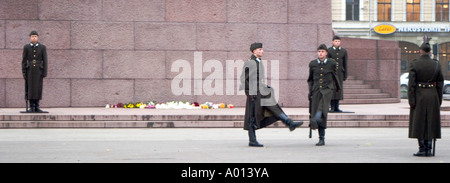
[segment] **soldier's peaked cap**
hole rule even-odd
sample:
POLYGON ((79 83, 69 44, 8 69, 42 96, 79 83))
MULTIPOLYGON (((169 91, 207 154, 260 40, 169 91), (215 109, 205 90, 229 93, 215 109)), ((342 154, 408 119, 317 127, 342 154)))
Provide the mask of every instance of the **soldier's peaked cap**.
POLYGON ((420 47, 420 49, 426 52, 430 52, 431 51, 431 47, 429 43, 428 42, 424 42, 420 47))
POLYGON ((250 49, 250 50, 252 53, 255 49, 262 48, 262 43, 258 43, 254 42, 256 43, 251 44, 250 49))
POLYGON ((327 46, 324 44, 323 44, 319 45, 320 46, 316 49, 319 50, 327 50, 327 46))
POLYGON ((29 36, 35 35, 39 36, 39 34, 37 33, 38 32, 34 30, 30 32, 29 36))

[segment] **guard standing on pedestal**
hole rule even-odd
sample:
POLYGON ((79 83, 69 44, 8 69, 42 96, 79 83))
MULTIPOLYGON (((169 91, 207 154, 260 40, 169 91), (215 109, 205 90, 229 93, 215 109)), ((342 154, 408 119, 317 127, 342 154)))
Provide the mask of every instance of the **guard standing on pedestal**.
POLYGON ((307 81, 309 86, 309 95, 308 95, 310 102, 310 129, 318 129, 319 141, 315 146, 321 146, 325 145, 325 130, 327 127, 327 117, 328 111, 332 97, 334 92, 339 91, 341 88, 338 77, 336 74, 337 65, 336 61, 330 58, 327 58, 327 48, 325 44, 321 44, 317 49, 318 54, 318 58, 310 62, 309 67, 309 76, 307 81))
POLYGON ((444 81, 443 76, 439 62, 430 58, 430 54, 431 48, 429 42, 424 42, 420 48, 420 57, 411 62, 409 71, 408 94, 408 99, 410 107, 409 134, 409 138, 418 138, 419 152, 412 154, 415 156, 434 156, 431 150, 435 151, 435 147, 432 147, 432 139, 441 138, 441 130, 440 107, 442 103, 443 95, 443 83, 444 81))
POLYGON ((240 79, 241 81, 240 90, 244 90, 247 97, 246 104, 244 124, 244 130, 248 130, 249 140, 249 146, 258 147, 262 147, 264 146, 257 141, 255 130, 266 127, 280 120, 292 131, 303 124, 303 121, 295 122, 287 116, 275 100, 273 88, 264 83, 265 76, 264 71, 264 67, 261 58, 263 55, 262 43, 252 43, 249 50, 253 53, 250 59, 244 63, 244 65, 240 79))
POLYGON ((30 104, 30 108, 25 111, 27 112, 40 113, 45 112, 40 109, 40 105, 39 103, 42 98, 43 82, 43 78, 47 77, 47 56, 46 47, 42 44, 38 42, 38 38, 39 34, 35 31, 33 31, 29 34, 30 38, 30 43, 25 45, 23 50, 22 61, 22 68, 23 76, 25 80, 25 95, 30 104))
POLYGON ((330 112, 343 112, 339 107, 340 100, 343 100, 344 96, 343 95, 344 91, 343 90, 343 82, 346 81, 348 75, 347 70, 347 65, 348 55, 346 49, 345 49, 340 46, 341 44, 341 38, 338 36, 334 36, 332 41, 333 45, 332 47, 328 48, 328 58, 330 58, 334 59, 337 63, 337 69, 336 73, 339 79, 340 85, 342 86, 341 90, 333 93, 333 96, 331 102, 331 108, 330 112))

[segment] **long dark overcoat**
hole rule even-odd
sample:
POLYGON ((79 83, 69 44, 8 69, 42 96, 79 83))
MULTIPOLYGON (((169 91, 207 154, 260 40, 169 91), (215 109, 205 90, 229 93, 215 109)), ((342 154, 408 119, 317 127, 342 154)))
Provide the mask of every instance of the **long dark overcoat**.
MULTIPOLYGON (((343 86, 344 79, 345 80, 346 80, 348 75, 347 70, 347 65, 348 55, 346 49, 345 49, 341 47, 334 49, 333 47, 329 47, 331 48, 328 48, 328 58, 330 58, 334 59, 337 63, 337 68, 336 73, 338 77, 340 85, 343 86)), ((333 95, 332 100, 342 100, 345 99, 343 95, 344 91, 342 87, 341 90, 334 92, 333 95)))
POLYGON ((252 107, 251 109, 252 95, 254 101, 256 125, 256 129, 261 129, 274 123, 279 119, 275 116, 278 116, 282 113, 284 113, 281 108, 277 103, 275 99, 274 93, 274 89, 265 84, 264 80, 265 76, 263 64, 257 61, 256 62, 256 58, 253 54, 250 59, 244 63, 241 76, 240 78, 241 82, 240 89, 243 90, 245 89, 246 99, 246 104, 244 124, 244 130, 248 130, 250 125, 251 113, 252 107), (267 105, 270 105, 272 109, 275 109, 275 114, 266 108, 267 105))
POLYGON ((22 62, 22 70, 23 74, 26 84, 26 88, 28 92, 28 100, 36 99, 38 100, 42 99, 43 78, 47 76, 47 54, 45 45, 40 43, 34 44, 36 45, 30 44, 26 44, 23 49, 22 62))
POLYGON ((409 138, 428 139, 441 138, 441 130, 440 107, 442 103, 443 91, 443 77, 440 64, 436 61, 432 59, 427 55, 423 55, 413 61, 410 65, 408 88, 408 100, 410 105, 409 132, 409 138), (427 86, 423 87, 423 85, 428 83, 433 85, 431 87, 427 86))
POLYGON ((332 58, 328 58, 325 64, 319 64, 317 59, 311 61, 309 65, 309 76, 307 81, 309 86, 309 94, 311 97, 311 104, 310 109, 311 113, 311 117, 315 116, 316 112, 322 111, 323 115, 322 121, 319 125, 324 128, 327 128, 327 119, 328 109, 330 105, 331 99, 334 92, 341 89, 341 85, 338 81, 338 76, 336 75, 336 71, 337 63, 332 58))

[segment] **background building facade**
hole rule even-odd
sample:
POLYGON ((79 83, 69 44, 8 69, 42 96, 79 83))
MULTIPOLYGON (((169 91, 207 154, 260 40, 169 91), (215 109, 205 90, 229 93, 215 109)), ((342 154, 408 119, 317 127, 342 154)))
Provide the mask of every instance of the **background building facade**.
POLYGON ((419 55, 419 46, 424 42, 424 37, 431 38, 430 44, 434 45, 434 57, 440 61, 446 79, 450 79, 450 59, 447 58, 450 51, 450 45, 449 0, 332 0, 332 14, 333 28, 336 33, 345 37, 364 38, 384 40, 394 40, 399 41, 399 46, 401 49, 401 72, 408 72, 408 63, 419 55))

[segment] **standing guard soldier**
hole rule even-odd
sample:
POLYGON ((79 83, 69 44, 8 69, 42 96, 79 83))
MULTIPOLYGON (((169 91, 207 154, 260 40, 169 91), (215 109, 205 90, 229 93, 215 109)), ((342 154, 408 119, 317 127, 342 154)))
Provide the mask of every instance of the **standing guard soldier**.
POLYGON ((42 44, 38 42, 38 38, 39 34, 35 31, 33 31, 29 34, 30 38, 30 43, 25 45, 23 50, 22 61, 22 68, 23 76, 25 80, 26 95, 26 99, 30 101, 30 109, 27 109, 27 112, 45 112, 40 109, 39 101, 42 99, 43 82, 43 78, 47 76, 47 56, 46 47, 42 44))
POLYGON ((265 84, 264 79, 265 78, 264 69, 261 58, 263 55, 262 43, 252 43, 249 50, 253 53, 250 59, 244 63, 242 73, 240 79, 241 81, 240 90, 245 90, 246 98, 246 104, 244 124, 244 130, 248 130, 249 140, 249 146, 258 147, 262 147, 264 146, 257 141, 255 130, 266 127, 280 120, 292 131, 303 124, 303 121, 295 122, 287 116, 278 104, 275 99, 273 88, 265 84))
POLYGON ((408 88, 408 98, 410 109, 409 138, 418 138, 419 152, 412 154, 415 156, 432 156, 431 149, 432 151, 432 139, 441 138, 441 130, 440 107, 442 103, 443 95, 443 76, 439 62, 436 61, 430 58, 430 54, 431 48, 429 43, 425 42, 420 46, 420 57, 416 59, 410 64, 408 88))
MULTIPOLYGON (((341 39, 338 35, 334 36, 332 42, 333 46, 329 48, 328 49, 328 58, 330 58, 334 59, 337 63, 337 69, 336 73, 339 79, 338 81, 340 84, 342 86, 344 81, 346 81, 347 77, 347 63, 348 57, 346 49, 345 49, 340 46, 341 44, 341 39)), ((330 112, 342 112, 339 107, 339 101, 344 99, 343 98, 343 86, 341 90, 333 93, 333 96, 331 102, 331 108, 330 112)))
POLYGON ((338 76, 336 74, 337 66, 337 62, 331 58, 327 58, 327 48, 325 44, 321 44, 317 49, 318 53, 318 58, 310 62, 309 67, 309 76, 307 81, 309 86, 309 94, 308 96, 311 103, 310 106, 311 115, 310 120, 310 128, 314 129, 318 129, 319 141, 315 146, 321 146, 325 145, 325 130, 327 127, 327 116, 330 103, 334 92, 339 91, 341 87, 338 76))

